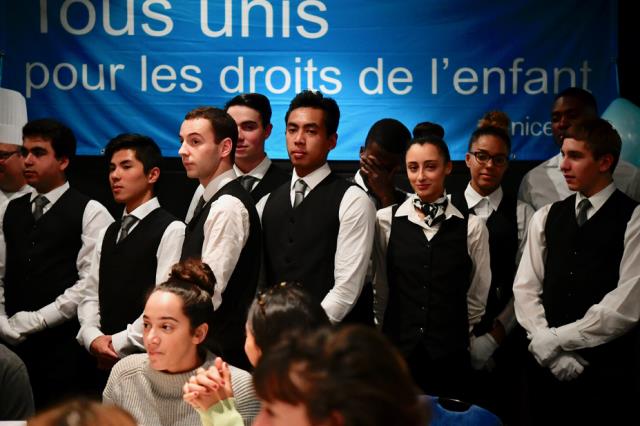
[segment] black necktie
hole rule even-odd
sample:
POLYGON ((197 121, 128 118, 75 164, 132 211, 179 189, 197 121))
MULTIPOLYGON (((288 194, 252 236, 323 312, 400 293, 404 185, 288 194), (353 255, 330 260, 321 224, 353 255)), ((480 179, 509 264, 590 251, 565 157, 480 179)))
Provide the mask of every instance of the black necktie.
POLYGON ((202 196, 201 196, 193 212, 193 213, 192 217, 190 221, 192 221, 200 214, 204 207, 205 203, 204 197, 202 196))
POLYGON ((428 226, 434 226, 444 221, 445 217, 444 213, 448 204, 448 199, 446 196, 437 200, 433 203, 427 203, 423 202, 418 198, 414 199, 414 206, 422 211, 424 215, 424 219, 428 226))
POLYGON ((587 213, 588 209, 592 206, 591 202, 587 199, 585 198, 578 203, 578 209, 577 220, 578 226, 582 226, 587 220, 587 213))
POLYGON ((38 195, 33 201, 34 205, 34 209, 33 214, 34 218, 36 221, 40 219, 43 216, 44 212, 44 206, 48 204, 50 202, 49 201, 46 197, 42 195, 38 195))
POLYGON ((251 192, 252 189, 254 184, 254 183, 259 179, 255 177, 250 175, 243 175, 238 178, 240 182, 240 183, 246 191, 251 192))

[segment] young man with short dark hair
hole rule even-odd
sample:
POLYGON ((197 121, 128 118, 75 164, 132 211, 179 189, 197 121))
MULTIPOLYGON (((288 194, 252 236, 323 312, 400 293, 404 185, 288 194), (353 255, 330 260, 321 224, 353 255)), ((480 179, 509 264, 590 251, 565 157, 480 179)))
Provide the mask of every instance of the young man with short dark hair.
POLYGON ((256 93, 248 93, 235 96, 225 104, 225 111, 234 119, 238 127, 238 143, 236 147, 234 169, 242 186, 250 192, 255 201, 259 201, 264 196, 285 182, 289 181, 290 177, 288 173, 272 163, 265 151, 265 143, 272 131, 271 116, 272 111, 269 100, 266 96, 256 93))
POLYGON ((162 157, 160 149, 152 139, 144 135, 126 133, 113 138, 106 146, 104 155, 109 164, 109 181, 115 201, 125 206, 121 218, 100 232, 92 258, 90 272, 85 281, 85 298, 78 306, 78 315, 81 326, 77 339, 96 358, 100 369, 107 370, 119 359, 131 353, 144 351, 142 336, 143 329, 142 314, 146 293, 157 284, 166 280, 173 264, 179 261, 184 235, 184 224, 162 208, 155 194, 155 187, 160 177, 162 157))
POLYGON ((342 321, 356 303, 363 286, 372 248, 375 223, 375 208, 363 190, 334 174, 327 163, 327 156, 337 143, 340 112, 335 100, 324 97, 320 92, 304 91, 294 97, 285 116, 287 149, 294 169, 292 178, 260 201, 265 244, 265 265, 267 285, 274 285, 283 281, 298 281, 322 305, 331 321, 335 323, 342 321))
POLYGON ((234 157, 238 136, 237 125, 231 116, 222 110, 211 107, 199 107, 187 113, 180 129, 181 146, 179 152, 188 176, 198 180, 204 191, 188 221, 180 260, 193 257, 201 259, 211 267, 216 279, 213 300, 215 312, 210 333, 211 340, 222 348, 216 352, 231 364, 246 369, 251 368, 244 352, 245 323, 247 310, 255 295, 260 267, 261 255, 261 234, 260 221, 251 195, 241 186, 233 169, 234 157))
POLYGON ((114 221, 102 205, 70 187, 66 177, 66 171, 76 152, 76 141, 73 132, 63 124, 50 118, 28 122, 23 129, 26 180, 36 191, 11 201, 0 209, 2 224, 0 255, 0 337, 13 345, 27 366, 32 383, 36 407, 41 407, 57 399, 86 389, 88 385, 85 381, 87 371, 91 371, 90 359, 74 340, 79 327, 75 319, 77 307, 83 297, 82 282, 89 272, 90 260, 99 231, 114 221))
POLYGON ((638 355, 634 350, 632 329, 637 326, 640 315, 640 211, 638 203, 616 188, 612 175, 621 151, 620 137, 607 121, 596 118, 572 125, 563 138, 560 166, 568 188, 576 193, 562 201, 547 205, 537 211, 531 219, 527 241, 514 283, 515 309, 518 320, 525 329, 531 342, 529 348, 539 367, 532 367, 531 381, 532 413, 535 424, 626 424, 635 414, 632 409, 638 396, 633 392, 632 369, 638 355))

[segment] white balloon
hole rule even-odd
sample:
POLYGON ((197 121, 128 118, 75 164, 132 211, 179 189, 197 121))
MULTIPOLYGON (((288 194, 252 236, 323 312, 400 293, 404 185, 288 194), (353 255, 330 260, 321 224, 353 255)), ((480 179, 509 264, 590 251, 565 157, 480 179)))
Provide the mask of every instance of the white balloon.
POLYGON ((606 119, 613 125, 620 135, 622 142, 622 147, 621 158, 633 164, 637 167, 640 167, 640 108, 628 100, 621 98, 617 98, 609 105, 602 115, 602 118, 606 119))

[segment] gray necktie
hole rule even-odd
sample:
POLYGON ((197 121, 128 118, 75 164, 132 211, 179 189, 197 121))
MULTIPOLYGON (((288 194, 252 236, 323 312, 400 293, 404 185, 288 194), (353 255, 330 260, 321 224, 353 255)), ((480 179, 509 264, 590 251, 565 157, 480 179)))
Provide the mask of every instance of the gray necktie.
POLYGON ((34 218, 36 221, 40 219, 43 216, 44 212, 44 206, 48 204, 50 202, 49 201, 46 197, 42 195, 38 195, 33 201, 35 207, 34 208, 33 214, 34 218))
POLYGON ((125 215, 122 219, 120 231, 120 236, 118 240, 118 242, 122 241, 124 239, 128 236, 129 231, 133 225, 138 219, 138 218, 132 215, 125 215))
POLYGON ((238 178, 240 182, 240 183, 246 191, 251 192, 252 189, 254 184, 254 183, 259 179, 255 177, 250 175, 243 175, 238 178))
POLYGON ((302 179, 298 179, 294 184, 294 203, 293 208, 297 207, 303 201, 305 192, 307 185, 302 179))
POLYGON ((578 203, 578 209, 577 220, 578 226, 582 226, 587 220, 587 213, 588 209, 592 206, 591 202, 587 199, 585 198, 578 203))

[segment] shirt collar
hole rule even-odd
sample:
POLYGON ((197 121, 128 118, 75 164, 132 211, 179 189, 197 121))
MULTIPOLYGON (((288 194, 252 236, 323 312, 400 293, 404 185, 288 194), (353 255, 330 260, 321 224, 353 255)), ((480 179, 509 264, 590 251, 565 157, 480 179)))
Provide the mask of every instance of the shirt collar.
POLYGON ((31 193, 30 201, 33 201, 38 195, 42 195, 46 197, 49 202, 49 207, 56 203, 59 198, 70 188, 70 186, 67 180, 64 184, 54 189, 47 193, 39 194, 34 189, 31 193))
POLYGON ((264 156, 266 157, 253 169, 247 173, 242 172, 234 163, 233 169, 238 177, 246 175, 249 175, 262 180, 272 163, 268 156, 264 156))
POLYGON ((301 178, 297 174, 295 168, 293 169, 291 182, 290 183, 290 190, 293 190, 293 186, 295 182, 299 179, 303 179, 308 187, 308 191, 311 191, 331 173, 331 170, 327 162, 323 165, 309 174, 301 178))
POLYGON ((495 211, 497 210, 503 197, 503 191, 500 185, 494 192, 493 192, 487 196, 483 196, 478 193, 469 183, 464 193, 467 203, 469 209, 476 207, 483 199, 487 199, 491 208, 495 211))
POLYGON ((580 201, 586 198, 588 198, 592 206, 593 211, 594 215, 604 204, 608 199, 616 190, 615 183, 611 182, 610 184, 599 192, 595 194, 590 197, 586 197, 580 193, 576 193, 575 206, 576 210, 580 201))
MULTIPOLYGON (((127 213, 136 217, 137 219, 142 220, 149 214, 156 209, 160 207, 159 201, 158 201, 157 197, 154 197, 139 206, 130 213, 127 213)), ((126 208, 123 211, 123 218, 126 214, 126 208)))
POLYGON ((233 168, 215 177, 206 187, 203 194, 204 200, 207 202, 225 185, 231 181, 236 179, 237 177, 233 168))
POLYGON ((360 170, 358 170, 355 175, 354 178, 354 182, 359 186, 366 192, 369 193, 369 190, 361 174, 360 170))

